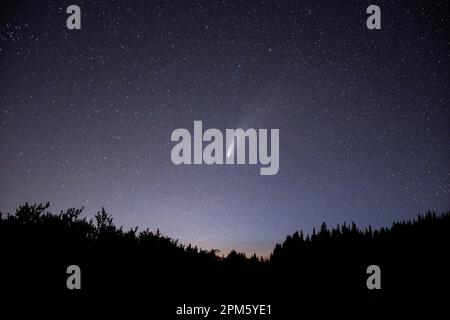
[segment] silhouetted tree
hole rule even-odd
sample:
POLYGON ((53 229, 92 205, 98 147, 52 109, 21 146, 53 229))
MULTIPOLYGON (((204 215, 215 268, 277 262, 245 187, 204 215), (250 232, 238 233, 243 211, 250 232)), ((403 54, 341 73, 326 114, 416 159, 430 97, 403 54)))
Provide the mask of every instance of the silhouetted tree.
POLYGON ((0 283, 9 296, 44 292, 48 295, 73 297, 64 288, 65 280, 54 276, 65 277, 65 267, 76 262, 85 270, 88 284, 82 293, 92 297, 141 295, 155 297, 179 294, 183 296, 213 294, 217 296, 262 297, 266 296, 289 297, 323 295, 374 297, 364 286, 365 272, 368 265, 377 264, 387 271, 383 274, 384 292, 390 297, 416 296, 423 294, 438 296, 448 296, 450 266, 446 254, 450 240, 450 212, 439 215, 430 211, 418 216, 417 220, 396 222, 389 228, 372 229, 371 225, 363 230, 357 228, 356 223, 338 225, 330 230, 324 222, 317 233, 314 227, 312 233, 305 235, 301 230, 288 235, 283 243, 276 244, 268 259, 258 258, 255 253, 248 259, 245 254, 232 250, 224 257, 218 256, 219 250, 205 250, 162 235, 158 228, 155 233, 148 229, 138 232, 137 227, 126 231, 113 225, 113 217, 102 207, 93 219, 81 218, 82 209, 70 208, 55 215, 48 211, 50 203, 30 205, 26 203, 18 208, 14 215, 0 213, 0 239, 2 259, 0 266, 0 283))

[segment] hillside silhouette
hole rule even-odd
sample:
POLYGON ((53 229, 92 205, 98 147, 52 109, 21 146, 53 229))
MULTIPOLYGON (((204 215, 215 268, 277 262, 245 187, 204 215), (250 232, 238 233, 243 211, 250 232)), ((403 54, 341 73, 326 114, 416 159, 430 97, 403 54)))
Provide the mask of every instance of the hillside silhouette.
POLYGON ((113 298, 194 299, 277 299, 326 298, 386 299, 407 298, 448 298, 450 281, 448 255, 448 245, 450 238, 450 211, 439 215, 433 212, 428 212, 414 220, 394 223, 391 227, 374 230, 370 227, 362 230, 354 224, 337 226, 330 229, 323 223, 318 231, 306 236, 300 231, 288 236, 282 244, 277 244, 269 258, 248 257, 234 250, 224 257, 219 255, 217 250, 202 250, 195 246, 185 245, 160 233, 147 230, 137 232, 137 228, 126 231, 114 225, 112 217, 103 207, 93 219, 81 218, 82 209, 71 208, 58 214, 50 213, 48 204, 23 205, 13 214, 0 214, 0 241, 1 245, 0 288, 1 296, 9 298, 48 298, 67 299, 113 298), (74 264, 80 266, 82 273, 82 290, 68 290, 66 286, 66 267, 74 264), (381 290, 368 290, 366 286, 366 267, 374 264, 381 268, 381 290))

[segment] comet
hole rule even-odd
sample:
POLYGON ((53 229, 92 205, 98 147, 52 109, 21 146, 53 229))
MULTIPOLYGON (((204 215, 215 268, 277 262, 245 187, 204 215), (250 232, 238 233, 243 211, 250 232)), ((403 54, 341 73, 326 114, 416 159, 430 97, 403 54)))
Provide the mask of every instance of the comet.
POLYGON ((194 164, 198 165, 203 164, 211 165, 216 164, 249 164, 253 165, 258 163, 263 165, 260 169, 260 175, 274 175, 278 173, 279 167, 279 129, 270 129, 270 155, 269 152, 269 138, 267 129, 258 129, 250 128, 246 130, 240 128, 236 129, 225 129, 225 140, 223 132, 218 129, 212 128, 203 132, 202 121, 194 121, 194 127, 193 138, 189 130, 182 128, 175 129, 172 133, 171 137, 171 141, 178 142, 173 148, 171 154, 172 162, 177 165, 184 164, 194 164), (237 155, 235 160, 234 153, 235 145, 237 155), (203 147, 203 142, 209 142, 204 148, 203 147), (245 158, 248 150, 248 159, 245 158), (225 150, 225 160, 223 156, 225 150))

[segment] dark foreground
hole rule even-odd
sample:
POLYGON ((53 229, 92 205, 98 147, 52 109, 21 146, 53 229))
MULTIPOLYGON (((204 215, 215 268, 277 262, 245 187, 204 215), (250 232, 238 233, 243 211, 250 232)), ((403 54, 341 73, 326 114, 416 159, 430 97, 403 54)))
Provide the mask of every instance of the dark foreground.
POLYGON ((267 304, 306 299, 355 299, 359 301, 383 301, 409 298, 416 299, 448 299, 450 295, 450 281, 448 251, 450 236, 450 212, 440 215, 429 213, 413 221, 396 223, 389 229, 360 231, 355 225, 345 225, 329 230, 325 225, 310 237, 297 233, 287 237, 284 243, 276 246, 269 260, 247 257, 234 251, 223 259, 213 251, 205 251, 189 246, 185 246, 156 232, 124 231, 114 226, 111 217, 103 210, 91 221, 79 218, 80 210, 71 209, 56 215, 47 212, 47 205, 24 205, 13 215, 2 215, 0 222, 1 261, 0 272, 0 298, 59 299, 151 299, 172 304, 172 307, 194 304, 210 304, 245 303, 267 304), (366 283, 368 276, 366 268, 371 265, 379 265, 381 272, 381 290, 368 290, 366 283), (66 283, 68 276, 66 268, 75 264, 81 268, 81 290, 68 290, 66 283))

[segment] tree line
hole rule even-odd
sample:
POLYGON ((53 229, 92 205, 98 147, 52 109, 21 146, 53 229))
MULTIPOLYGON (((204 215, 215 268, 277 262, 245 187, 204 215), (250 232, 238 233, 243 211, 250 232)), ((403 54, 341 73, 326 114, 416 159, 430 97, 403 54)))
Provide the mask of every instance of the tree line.
POLYGON ((277 244, 268 258, 250 257, 233 250, 224 257, 217 249, 205 250, 163 235, 158 231, 131 229, 126 231, 114 224, 112 215, 103 208, 91 219, 80 216, 84 208, 71 208, 56 214, 49 211, 49 203, 31 205, 27 203, 11 214, 0 213, 0 236, 2 262, 0 269, 2 285, 1 296, 42 296, 66 298, 117 297, 149 297, 162 299, 181 298, 186 296, 199 297, 258 297, 287 299, 325 297, 389 298, 406 297, 448 297, 449 265, 446 259, 450 237, 450 212, 439 214, 429 211, 413 220, 394 222, 392 226, 373 230, 370 226, 363 229, 358 228, 355 223, 338 225, 330 229, 325 223, 308 235, 300 231, 287 236, 283 243, 277 244), (83 276, 81 292, 68 292, 65 286, 66 268, 72 264, 80 265, 83 276), (365 285, 367 267, 374 264, 380 267, 382 275, 382 290, 370 293, 365 285))

